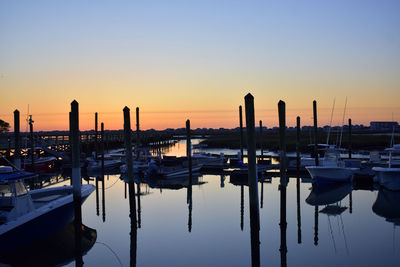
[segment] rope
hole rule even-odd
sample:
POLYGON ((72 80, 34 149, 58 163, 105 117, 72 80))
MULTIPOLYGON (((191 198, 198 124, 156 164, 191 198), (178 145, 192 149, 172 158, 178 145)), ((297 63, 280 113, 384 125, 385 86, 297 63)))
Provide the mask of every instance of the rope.
POLYGON ((104 246, 110 250, 114 255, 118 261, 120 265, 120 266, 124 266, 123 265, 117 254, 113 251, 111 247, 104 243, 96 241, 98 242, 95 242, 104 246))

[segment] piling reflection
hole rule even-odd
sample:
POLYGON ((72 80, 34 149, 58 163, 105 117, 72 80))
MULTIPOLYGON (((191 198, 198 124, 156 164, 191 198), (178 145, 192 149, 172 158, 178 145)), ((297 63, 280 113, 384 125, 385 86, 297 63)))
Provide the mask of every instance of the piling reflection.
POLYGON ((82 224, 77 227, 73 221, 62 230, 40 241, 6 255, 0 257, 0 262, 14 266, 57 266, 69 264, 76 259, 76 241, 75 229, 79 229, 81 234, 80 243, 80 258, 88 252, 96 242, 97 236, 97 231, 82 224))
POLYGON ((82 208, 81 210, 82 201, 81 197, 76 197, 75 195, 74 200, 74 213, 75 211, 74 218, 74 224, 75 232, 74 230, 75 244, 75 248, 74 252, 75 258, 75 265, 78 266, 83 266, 83 262, 82 243, 82 230, 80 226, 82 225, 82 208))
POLYGON ((319 213, 322 213, 328 216, 328 222, 335 253, 337 252, 337 248, 335 239, 333 233, 331 218, 333 216, 338 216, 341 224, 341 230, 344 237, 346 252, 349 253, 349 250, 347 245, 347 241, 344 229, 344 225, 343 220, 341 214, 348 208, 341 205, 341 200, 351 193, 352 189, 352 185, 349 183, 326 184, 322 184, 314 183, 312 189, 310 193, 305 202, 310 205, 315 206, 314 221, 314 245, 318 245, 318 221, 319 213), (319 206, 325 206, 320 211, 319 206))
POLYGON ((135 192, 135 184, 133 180, 133 179, 128 183, 129 199, 129 203, 130 231, 130 266, 136 266, 137 244, 137 222, 136 213, 135 192))

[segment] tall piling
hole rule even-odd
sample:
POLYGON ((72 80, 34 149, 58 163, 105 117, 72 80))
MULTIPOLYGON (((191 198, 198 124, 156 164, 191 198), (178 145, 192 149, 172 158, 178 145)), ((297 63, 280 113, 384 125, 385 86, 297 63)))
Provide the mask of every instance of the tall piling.
POLYGON ((81 202, 82 204, 81 193, 81 184, 80 155, 80 151, 79 116, 79 107, 78 102, 75 100, 71 102, 70 123, 70 128, 72 159, 72 177, 71 177, 73 189, 74 211, 75 217, 74 221, 75 231, 75 257, 77 266, 83 266, 82 251, 81 244, 82 232, 81 227, 82 223, 81 202))
POLYGON ((300 122, 300 118, 301 117, 297 116, 296 121, 296 165, 297 175, 299 175, 300 167, 301 164, 300 155, 301 157, 300 152, 301 154, 300 147, 301 129, 300 122))
POLYGON ((133 175, 133 170, 132 147, 132 136, 130 120, 130 110, 127 106, 123 109, 124 119, 124 128, 125 150, 125 155, 127 167, 127 172, 126 172, 128 183, 129 192, 130 208, 131 212, 130 213, 131 223, 137 227, 136 208, 135 191, 133 175))
POLYGON ((348 139, 349 137, 348 146, 348 154, 349 152, 348 156, 350 160, 352 157, 352 123, 351 119, 348 120, 349 128, 349 135, 348 139))
POLYGON ((313 102, 313 112, 314 130, 314 147, 315 165, 317 166, 319 165, 318 150, 318 134, 317 117, 317 103, 315 99, 313 102))
POLYGON ((74 197, 74 200, 81 200, 81 178, 80 161, 79 138, 79 103, 75 100, 71 102, 70 123, 70 132, 72 149, 72 181, 74 197))
POLYGON ((286 234, 287 225, 286 216, 286 195, 287 183, 288 183, 286 175, 286 160, 287 162, 286 155, 286 119, 285 102, 281 100, 278 104, 279 122, 280 144, 280 183, 279 187, 280 193, 280 221, 279 226, 280 224, 281 241, 280 248, 281 262, 281 266, 286 266, 287 264, 286 257, 287 253, 286 234))
POLYGON ((96 111, 95 116, 95 141, 94 139, 95 143, 95 160, 97 160, 98 154, 98 114, 96 111))
POLYGON ((300 167, 301 163, 300 156, 300 142, 301 130, 300 119, 299 115, 296 119, 296 177, 296 189, 297 217, 297 221, 298 239, 298 243, 299 245, 302 241, 301 232, 301 215, 300 194, 300 167))
POLYGON ((103 174, 104 174, 104 148, 105 144, 104 139, 104 124, 102 121, 101 126, 101 166, 103 174))
POLYGON ((21 168, 21 164, 20 153, 21 149, 20 144, 20 112, 16 109, 14 112, 14 165, 19 169, 21 168))
MULTIPOLYGON (((191 190, 192 182, 192 165, 191 140, 191 139, 190 120, 187 120, 186 123, 186 139, 187 137, 186 144, 186 152, 188 161, 189 175, 189 186, 191 190)), ((190 193, 191 195, 191 192, 190 193)))
POLYGON ((243 147, 244 143, 243 126, 242 111, 242 107, 240 104, 239 109, 239 117, 240 133, 240 148, 241 158, 238 160, 243 161, 243 147))
POLYGON ((260 119, 259 124, 260 140, 260 145, 261 155, 261 159, 263 159, 263 129, 262 122, 260 119))
POLYGON ((245 96, 245 104, 246 126, 247 144, 248 166, 248 178, 249 192, 250 220, 251 242, 252 266, 260 266, 260 248, 259 233, 260 225, 259 218, 258 193, 256 157, 255 132, 255 125, 254 102, 254 97, 250 93, 245 96))
POLYGON ((140 128, 139 117, 139 107, 136 107, 136 156, 138 160, 139 156, 139 151, 138 149, 140 145, 140 130, 139 126, 140 128))
POLYGON ((35 172, 35 146, 33 132, 33 122, 32 115, 29 116, 29 121, 30 135, 31 153, 31 171, 34 172, 35 172))

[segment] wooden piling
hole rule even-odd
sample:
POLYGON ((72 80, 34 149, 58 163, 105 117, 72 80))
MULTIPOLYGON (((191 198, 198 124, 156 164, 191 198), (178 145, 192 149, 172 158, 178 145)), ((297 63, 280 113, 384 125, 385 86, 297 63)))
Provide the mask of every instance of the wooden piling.
POLYGON ((139 156, 139 150, 138 150, 140 143, 140 130, 139 126, 140 128, 139 119, 139 107, 136 107, 136 151, 137 149, 136 153, 137 159, 139 156))
POLYGON ((280 184, 284 186, 288 185, 287 184, 286 173, 286 160, 287 162, 286 155, 286 121, 285 106, 285 102, 281 100, 278 104, 279 122, 280 145, 280 184))
POLYGON ((188 161, 189 175, 189 185, 191 188, 192 184, 192 163, 191 146, 191 139, 190 124, 190 120, 187 120, 186 123, 186 133, 187 137, 186 144, 186 152, 188 161))
POLYGON ((101 126, 101 162, 102 172, 104 175, 104 124, 102 121, 101 126))
POLYGON ((95 116, 95 141, 94 139, 95 145, 95 160, 97 160, 98 154, 98 114, 96 111, 95 116))
POLYGON ((317 166, 319 165, 318 148, 318 134, 317 117, 317 103, 315 99, 313 102, 313 112, 314 130, 314 147, 315 165, 317 166))
POLYGON ((349 159, 353 158, 352 157, 352 123, 351 119, 348 120, 349 126, 349 142, 348 147, 349 159))
POLYGON ((301 117, 297 116, 296 121, 296 165, 297 175, 299 175, 300 167, 301 163, 300 156, 300 139, 301 129, 300 122, 300 118, 301 117))
POLYGON ((243 161, 243 145, 244 141, 243 136, 244 138, 243 133, 243 126, 242 111, 242 107, 240 104, 239 109, 239 115, 240 131, 240 148, 241 158, 238 160, 243 161))
POLYGON ((34 172, 35 172, 35 156, 34 158, 35 152, 35 148, 33 132, 33 124, 32 115, 29 115, 29 119, 30 135, 31 153, 31 171, 34 172))
POLYGON ((71 102, 70 123, 70 131, 72 150, 72 180, 74 200, 81 201, 81 174, 80 163, 79 136, 79 103, 75 100, 71 102))
POLYGON ((250 93, 245 96, 245 104, 246 126, 247 144, 248 166, 248 179, 249 191, 250 213, 250 217, 254 218, 257 222, 255 226, 259 229, 259 222, 258 189, 258 183, 256 165, 256 157, 255 134, 255 125, 254 102, 254 98, 250 93))
POLYGON ((130 116, 130 110, 127 106, 123 109, 124 119, 124 128, 125 150, 125 155, 127 167, 127 172, 126 172, 128 183, 129 192, 130 208, 130 216, 132 225, 134 225, 136 230, 137 225, 136 210, 135 190, 133 176, 133 169, 132 148, 130 116))
POLYGON ((18 110, 16 109, 14 112, 14 164, 19 170, 21 167, 21 163, 20 154, 21 150, 20 143, 20 114, 18 110))
POLYGON ((263 158, 263 129, 262 122, 260 119, 259 124, 260 140, 261 157, 262 160, 263 158))

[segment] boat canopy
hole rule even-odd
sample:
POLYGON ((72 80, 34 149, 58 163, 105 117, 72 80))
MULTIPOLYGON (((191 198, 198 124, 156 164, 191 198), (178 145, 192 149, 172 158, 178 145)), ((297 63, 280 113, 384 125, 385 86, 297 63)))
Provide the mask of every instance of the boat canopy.
POLYGON ((36 177, 36 174, 30 172, 20 171, 13 171, 11 167, 7 166, 0 166, 0 184, 5 184, 11 181, 14 181, 23 179, 27 179, 36 177))

